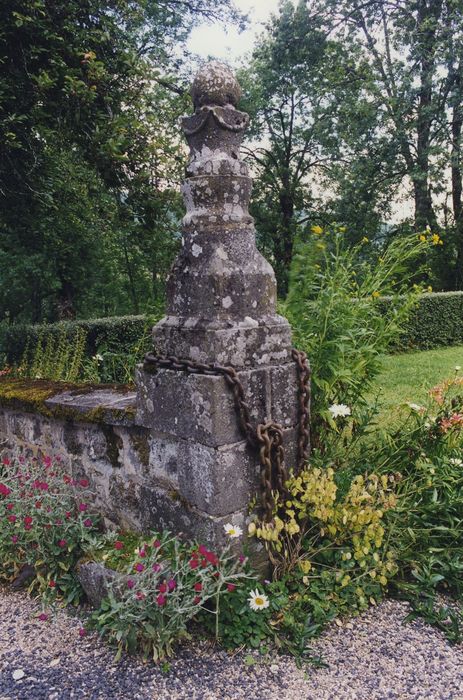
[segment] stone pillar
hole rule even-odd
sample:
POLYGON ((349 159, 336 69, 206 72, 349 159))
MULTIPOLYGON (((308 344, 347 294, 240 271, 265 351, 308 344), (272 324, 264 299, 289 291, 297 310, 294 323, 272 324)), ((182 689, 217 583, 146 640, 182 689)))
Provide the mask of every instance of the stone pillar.
MULTIPOLYGON (((235 78, 226 65, 214 62, 204 66, 195 77, 191 90, 195 111, 192 116, 184 118, 182 124, 190 149, 190 156, 182 189, 186 210, 182 228, 182 249, 174 264, 168 283, 167 314, 153 329, 155 354, 235 367, 243 384, 255 424, 272 420, 283 426, 287 468, 295 465, 296 454, 297 394, 296 367, 291 355, 291 334, 288 322, 276 313, 276 283, 273 269, 256 248, 253 220, 248 211, 252 183, 246 163, 239 159, 239 147, 250 117, 237 109, 241 91, 235 78)), ((138 372, 138 421, 152 430, 150 465, 153 476, 153 491, 142 496, 149 524, 174 528, 215 541, 222 537, 224 523, 231 522, 244 526, 250 500, 258 492, 260 470, 257 452, 248 446, 240 430, 231 391, 222 376, 191 375, 168 369, 150 372, 146 366, 138 372)))

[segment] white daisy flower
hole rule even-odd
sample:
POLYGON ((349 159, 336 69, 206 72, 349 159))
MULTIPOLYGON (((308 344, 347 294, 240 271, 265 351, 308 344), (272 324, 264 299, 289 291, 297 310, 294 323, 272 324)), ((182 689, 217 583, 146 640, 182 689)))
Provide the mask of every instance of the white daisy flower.
POLYGON ((408 407, 412 410, 418 412, 422 412, 425 410, 424 407, 415 403, 407 402, 408 407))
POLYGON ((456 458, 452 458, 448 461, 452 464, 456 466, 463 466, 463 459, 456 458))
POLYGON ((461 370, 461 366, 458 365, 454 367, 454 370, 457 372, 461 370))
POLYGON ((232 523, 228 523, 224 525, 224 527, 225 533, 232 539, 240 537, 243 533, 242 529, 239 526, 231 524, 232 523))
POLYGON ((351 411, 350 407, 344 404, 332 404, 328 409, 334 418, 350 416, 351 415, 351 411))
POLYGON ((265 594, 261 593, 257 589, 251 592, 249 598, 248 597, 249 607, 254 611, 258 611, 267 608, 269 605, 269 599, 265 594))

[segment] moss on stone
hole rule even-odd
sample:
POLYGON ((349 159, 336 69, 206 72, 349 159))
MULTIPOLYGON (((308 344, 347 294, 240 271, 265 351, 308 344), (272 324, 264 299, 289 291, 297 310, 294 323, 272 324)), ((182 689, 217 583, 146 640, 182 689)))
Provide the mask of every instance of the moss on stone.
POLYGON ((141 433, 131 435, 130 439, 133 447, 137 453, 141 463, 145 466, 149 465, 150 452, 150 448, 148 439, 148 435, 144 431, 143 433, 139 432, 141 433))
MULTIPOLYGON (((133 390, 133 386, 129 385, 101 384, 74 384, 66 382, 38 379, 26 379, 6 377, 0 377, 0 405, 22 411, 37 413, 45 416, 82 422, 101 423, 106 422, 106 417, 110 409, 104 405, 100 405, 85 411, 79 410, 70 405, 61 404, 54 406, 47 406, 45 401, 59 394, 69 392, 73 395, 77 396, 103 389, 109 389, 124 394, 133 390)), ((119 420, 132 419, 135 414, 135 406, 124 409, 111 410, 112 416, 119 420)))

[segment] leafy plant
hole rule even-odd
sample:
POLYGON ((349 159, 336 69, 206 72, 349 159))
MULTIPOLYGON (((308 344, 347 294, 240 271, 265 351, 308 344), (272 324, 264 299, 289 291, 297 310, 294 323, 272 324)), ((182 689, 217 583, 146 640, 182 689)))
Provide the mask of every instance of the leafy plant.
POLYGON ((45 456, 40 458, 26 459, 22 457, 15 459, 3 458, 0 481, 0 578, 10 582, 22 572, 27 571, 32 579, 28 590, 40 593, 45 603, 50 603, 59 596, 69 603, 78 601, 83 592, 73 570, 77 561, 94 537, 98 527, 99 517, 90 513, 90 501, 89 482, 85 479, 75 479, 69 475, 59 459, 45 456))
POLYGON ((412 236, 395 239, 383 250, 367 250, 370 245, 367 239, 350 248, 346 243, 345 231, 342 226, 325 230, 315 225, 309 237, 297 243, 290 274, 290 288, 283 310, 291 321, 297 346, 306 351, 311 362, 313 391, 314 437, 319 444, 317 433, 320 421, 328 419, 328 405, 335 403, 353 406, 364 399, 381 367, 381 356, 401 334, 405 322, 418 297, 419 289, 408 290, 408 276, 402 277, 408 263, 415 261, 431 242, 424 236, 412 236), (380 298, 386 295, 392 298, 385 309, 380 303, 380 298))
MULTIPOLYGON (((125 651, 132 653, 139 650, 144 657, 159 661, 173 654, 174 645, 188 636, 187 624, 201 612, 214 616, 216 635, 219 630, 219 619, 222 602, 244 578, 249 578, 237 556, 228 547, 216 554, 203 545, 184 543, 168 532, 152 533, 132 555, 130 562, 123 567, 125 574, 122 580, 116 580, 111 584, 108 597, 92 617, 92 624, 111 643, 117 646, 116 660, 125 651)), ((112 546, 119 552, 124 552, 126 545, 123 540, 116 540, 112 546)))

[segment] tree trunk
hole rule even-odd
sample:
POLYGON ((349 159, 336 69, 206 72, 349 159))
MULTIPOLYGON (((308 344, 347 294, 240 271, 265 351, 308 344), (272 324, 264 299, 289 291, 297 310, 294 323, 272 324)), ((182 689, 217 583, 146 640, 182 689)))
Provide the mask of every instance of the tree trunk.
POLYGON ((463 122, 462 95, 461 90, 461 71, 463 67, 461 61, 454 76, 454 85, 452 117, 451 127, 452 133, 451 170, 453 215, 455 227, 456 246, 457 256, 455 269, 454 284, 455 289, 463 289, 463 212, 462 191, 461 144, 461 137, 463 122))

